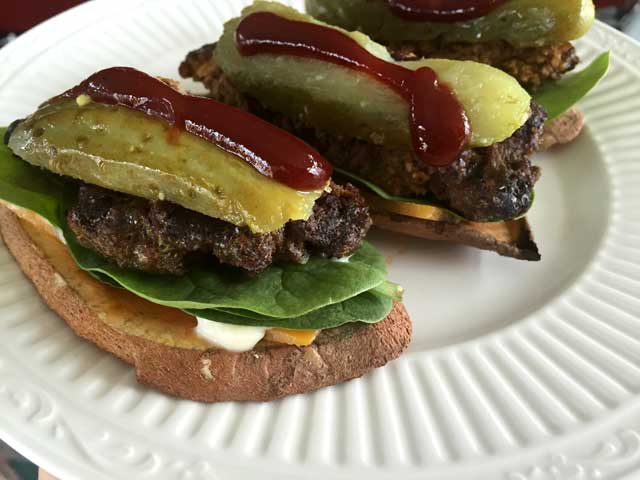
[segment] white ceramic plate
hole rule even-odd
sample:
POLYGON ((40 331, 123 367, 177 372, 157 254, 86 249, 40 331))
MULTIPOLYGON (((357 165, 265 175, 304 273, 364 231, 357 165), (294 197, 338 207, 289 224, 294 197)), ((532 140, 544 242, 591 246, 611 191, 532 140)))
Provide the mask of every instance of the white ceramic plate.
MULTIPOLYGON (((348 479, 362 474, 373 480, 399 478, 442 479, 613 479, 640 468, 640 45, 599 23, 577 46, 587 62, 603 49, 613 49, 611 73, 582 104, 589 126, 576 143, 535 159, 544 169, 531 218, 544 259, 539 263, 521 262, 466 248, 375 234, 374 240, 389 258, 391 278, 407 287, 406 303, 415 324, 415 341, 402 359, 357 381, 268 404, 227 403, 211 406, 174 399, 136 385, 133 369, 78 338, 45 306, 4 248, 0 247, 0 438, 65 480, 108 479, 348 479)), ((31 31, 0 52, 0 125, 31 112, 39 103, 105 66, 132 65, 150 73, 176 77, 177 65, 187 52, 219 37, 222 21, 236 14, 245 2, 229 0, 97 0, 64 14, 31 31)))

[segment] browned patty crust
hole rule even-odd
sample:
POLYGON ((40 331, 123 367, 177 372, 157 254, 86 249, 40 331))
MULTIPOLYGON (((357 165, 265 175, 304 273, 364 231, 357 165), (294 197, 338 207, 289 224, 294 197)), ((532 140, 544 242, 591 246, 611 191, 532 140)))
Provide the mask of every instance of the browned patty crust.
POLYGON ((81 185, 76 202, 67 213, 68 224, 81 244, 123 267, 158 273, 183 274, 196 262, 215 260, 256 274, 275 262, 286 261, 304 263, 311 254, 327 257, 342 257, 350 254, 359 248, 371 225, 371 220, 365 201, 354 186, 331 184, 331 190, 326 192, 316 201, 312 216, 306 221, 292 221, 276 231, 262 234, 252 233, 247 227, 240 227, 187 209, 167 201, 152 201, 90 185, 81 185))
POLYGON ((312 145, 335 165, 372 181, 393 195, 404 197, 431 199, 473 221, 503 220, 513 218, 526 212, 531 205, 533 188, 539 176, 539 169, 531 165, 529 157, 538 150, 546 114, 542 108, 533 103, 529 120, 507 140, 489 147, 464 150, 456 161, 447 167, 435 168, 416 158, 411 150, 386 147, 351 138, 325 132, 265 109, 258 101, 239 92, 216 64, 212 56, 215 47, 212 43, 190 53, 180 67, 180 74, 203 83, 215 98, 225 103, 246 109, 278 126, 290 131, 312 145))
POLYGON ((503 41, 499 41, 488 43, 445 43, 437 41, 405 42, 388 46, 389 51, 396 60, 414 60, 422 58, 443 58, 457 60, 469 60, 491 65, 506 72, 517 79, 526 89, 534 90, 542 85, 546 81, 560 79, 563 74, 574 69, 579 64, 579 58, 575 49, 571 43, 567 42, 538 47, 515 47, 503 41))

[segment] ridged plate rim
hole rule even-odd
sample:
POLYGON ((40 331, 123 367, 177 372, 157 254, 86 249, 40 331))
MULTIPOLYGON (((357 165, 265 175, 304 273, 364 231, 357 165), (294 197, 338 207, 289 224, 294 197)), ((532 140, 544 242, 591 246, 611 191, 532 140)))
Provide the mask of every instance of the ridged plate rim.
MULTIPOLYGON (((636 97, 636 110, 623 108, 624 125, 616 124, 617 106, 622 104, 617 92, 635 92, 627 79, 640 80, 640 45, 599 22, 580 46, 588 50, 614 47, 611 83, 617 90, 583 101, 588 123, 605 160, 612 192, 608 229, 598 253, 572 287, 524 321, 474 340, 424 352, 414 352, 386 368, 346 386, 305 397, 295 397, 268 406, 227 404, 217 420, 230 417, 250 444, 253 436, 263 438, 265 422, 272 422, 272 438, 262 455, 245 455, 236 443, 225 450, 205 449, 200 438, 159 440, 151 431, 135 431, 128 418, 74 402, 65 394, 66 384, 53 384, 45 374, 38 374, 39 361, 20 357, 20 349, 13 347, 7 317, 16 307, 3 301, 0 311, 0 409, 0 437, 65 480, 92 478, 217 479, 256 478, 345 478, 364 473, 374 478, 468 478, 468 474, 509 480, 567 478, 621 478, 640 467, 640 385, 601 368, 600 359, 609 359, 621 373, 640 373, 640 362, 631 348, 640 343, 640 293, 640 247, 640 196, 634 193, 640 183, 639 169, 630 160, 633 152, 640 153, 640 97, 636 97), (322 453, 303 464, 270 451, 280 437, 286 442, 299 437, 285 432, 309 427, 317 416, 299 425, 286 419, 286 412, 308 413, 319 405, 334 405, 346 396, 358 399, 357 408, 371 409, 367 399, 377 398, 374 408, 388 407, 389 418, 378 418, 380 425, 364 424, 355 427, 379 437, 360 452, 361 461, 353 463, 345 453, 340 462, 323 462, 322 453), (476 381, 491 370, 503 375, 510 370, 504 386, 512 386, 520 373, 537 386, 532 397, 515 392, 513 401, 531 414, 530 425, 550 435, 518 447, 518 419, 513 417, 511 427, 497 405, 510 395, 507 389, 491 393, 489 384, 476 381), (440 439, 412 430, 411 418, 394 412, 399 402, 442 435, 440 439), (587 334, 563 318, 567 309, 592 318, 587 334), (417 462, 415 442, 433 441, 433 456, 417 462), (572 393, 563 399, 549 384, 565 381, 572 393), (429 406, 417 404, 410 393, 428 389, 429 406), (459 429, 443 428, 440 413, 452 414, 459 429), (548 412, 529 406, 542 398, 557 405, 548 412), (585 365, 584 377, 567 375, 568 366, 585 365), (561 339, 579 339, 592 356, 561 339), (602 322, 601 312, 615 313, 615 323, 602 322), (589 294, 593 288, 608 289, 604 299, 589 294), (545 367, 536 371, 523 363, 525 358, 545 367), (511 366, 495 369, 498 357, 508 360, 511 366), (542 347, 553 344, 554 358, 542 347), (486 362, 475 368, 469 359, 486 362), (623 306, 606 304, 613 297, 623 306), (604 332, 605 336, 593 338, 595 332, 604 332), (557 363, 561 356, 567 364, 557 363)), ((126 6, 125 18, 151 9, 152 0, 117 1, 99 0, 80 6, 37 27, 0 52, 0 100, 2 89, 34 61, 77 35, 102 26, 118 15, 116 6, 126 6)), ((229 0, 212 2, 160 0, 153 7, 177 14, 216 11, 222 16, 238 9, 240 2, 229 0)), ((0 253, 0 283, 12 285, 21 302, 27 303, 36 296, 3 249, 0 253)), ((179 415, 206 418, 209 407, 168 399, 140 388, 132 392, 179 415)), ((132 382, 129 367, 113 366, 107 356, 56 330, 52 333, 96 362, 98 371, 113 369, 128 382, 132 382)), ((154 22, 140 15, 146 29, 185 29, 168 16, 154 22)), ((37 301, 26 313, 45 323, 51 316, 37 301)), ((78 378, 99 393, 104 386, 81 373, 78 378)), ((352 431, 341 447, 356 448, 350 441, 368 435, 352 431)), ((340 415, 358 415, 355 406, 340 415)), ((385 412, 367 410, 371 419, 385 412)))

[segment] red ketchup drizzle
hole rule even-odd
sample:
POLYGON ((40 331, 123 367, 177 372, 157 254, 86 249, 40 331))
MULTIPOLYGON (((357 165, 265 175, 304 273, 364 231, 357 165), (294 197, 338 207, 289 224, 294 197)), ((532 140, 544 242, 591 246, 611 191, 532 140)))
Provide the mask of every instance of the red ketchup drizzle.
POLYGON ((53 99, 76 97, 85 94, 98 103, 123 106, 166 121, 173 126, 200 137, 241 158, 263 175, 297 190, 308 191, 323 188, 330 178, 333 168, 318 152, 296 137, 246 112, 211 99, 183 94, 157 79, 137 70, 126 67, 115 67, 97 72, 75 87, 53 99))
POLYGON ((236 43, 241 55, 253 55, 266 53, 294 55, 322 60, 363 72, 392 88, 408 102, 410 107, 410 125, 414 151, 427 163, 434 166, 447 166, 458 158, 460 152, 469 141, 471 131, 469 122, 465 112, 451 90, 439 82, 434 71, 426 66, 414 71, 375 57, 355 41, 338 30, 311 23, 290 20, 268 12, 258 12, 249 15, 242 20, 236 29, 236 43))
POLYGON ((489 13, 506 2, 506 0, 385 0, 392 12, 396 15, 406 20, 412 21, 451 22, 470 20, 481 17, 489 13))

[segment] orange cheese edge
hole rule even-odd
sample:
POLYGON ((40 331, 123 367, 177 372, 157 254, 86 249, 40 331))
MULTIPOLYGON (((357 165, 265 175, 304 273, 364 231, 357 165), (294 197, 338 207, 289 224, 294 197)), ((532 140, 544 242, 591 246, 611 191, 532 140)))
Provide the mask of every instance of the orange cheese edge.
POLYGON ((276 343, 299 346, 306 346, 312 344, 321 330, 297 330, 278 328, 272 328, 266 332, 264 339, 276 343))
POLYGON ((370 207, 376 210, 383 211, 425 220, 436 221, 458 222, 459 220, 456 216, 446 210, 435 206, 415 203, 395 201, 384 199, 374 194, 361 191, 370 207))

